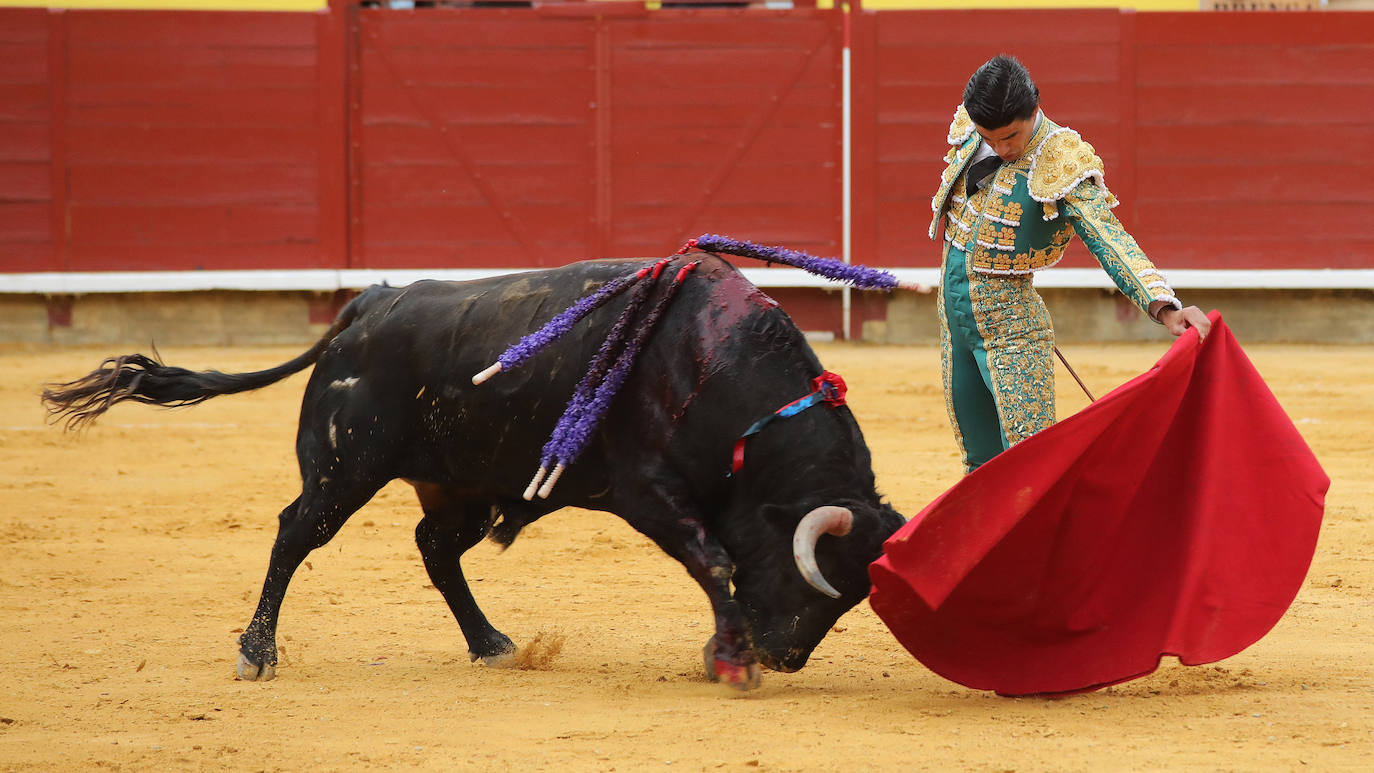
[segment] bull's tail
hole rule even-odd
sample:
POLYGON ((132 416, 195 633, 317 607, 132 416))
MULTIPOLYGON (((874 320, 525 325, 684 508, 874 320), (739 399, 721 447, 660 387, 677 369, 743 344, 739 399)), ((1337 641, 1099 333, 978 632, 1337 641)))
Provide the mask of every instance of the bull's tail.
POLYGON ((272 384, 315 363, 328 344, 357 318, 363 301, 370 294, 364 293, 349 302, 337 317, 327 333, 308 350, 290 361, 269 369, 249 373, 229 374, 213 370, 198 372, 163 364, 154 347, 154 357, 132 354, 107 358, 96 370, 71 382, 47 385, 42 394, 42 400, 53 423, 63 422, 67 430, 79 429, 100 416, 116 403, 127 401, 170 407, 195 405, 216 396, 254 390, 272 384))

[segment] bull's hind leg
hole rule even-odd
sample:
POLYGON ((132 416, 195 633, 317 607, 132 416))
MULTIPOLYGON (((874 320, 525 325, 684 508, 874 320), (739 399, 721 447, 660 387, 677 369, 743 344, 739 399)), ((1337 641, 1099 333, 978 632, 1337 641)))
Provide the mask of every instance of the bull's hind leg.
POLYGON ((444 598, 459 624, 468 645, 470 660, 481 658, 487 665, 499 665, 509 660, 516 648, 512 641, 490 624, 472 595, 460 563, 463 553, 483 539, 490 531, 494 518, 490 503, 456 497, 441 487, 422 483, 414 483, 425 515, 416 528, 416 540, 430 579, 444 598))
POLYGON ((277 664, 276 630, 280 608, 292 576, 311 551, 326 544, 338 531, 350 516, 366 503, 383 484, 355 479, 335 483, 323 478, 307 478, 305 492, 279 514, 279 530, 271 552, 269 565, 261 596, 252 620, 239 639, 240 655, 236 668, 239 678, 251 681, 264 681, 274 678, 277 664))

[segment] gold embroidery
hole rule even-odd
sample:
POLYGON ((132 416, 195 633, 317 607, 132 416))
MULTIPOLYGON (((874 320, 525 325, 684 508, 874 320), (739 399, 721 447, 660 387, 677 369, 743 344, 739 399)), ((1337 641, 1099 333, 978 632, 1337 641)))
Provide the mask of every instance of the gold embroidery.
POLYGON ((1023 213, 1021 203, 999 197, 997 197, 987 203, 985 210, 987 216, 1005 224, 1014 226, 1019 225, 1023 213))
POLYGON ((1048 313, 1040 297, 1034 290, 1029 276, 994 276, 969 273, 970 301, 979 332, 984 340, 993 394, 1003 432, 1009 443, 1015 444, 1053 424, 1055 420, 1054 375, 1052 364, 1053 333, 1048 313))
POLYGON ((1092 145, 1084 140, 1073 130, 1060 127, 1052 131, 1034 151, 1027 150, 1031 158, 1028 184, 1031 196, 1036 200, 1043 202, 1061 199, 1083 180, 1092 178, 1105 189, 1104 175, 1105 169, 1103 162, 1096 154, 1092 145))
POLYGON ((1094 184, 1082 183, 1063 201, 1072 218, 1075 229, 1098 262, 1127 297, 1140 308, 1146 311, 1153 300, 1174 301, 1175 296, 1156 268, 1140 249, 1134 239, 1111 212, 1107 194, 1094 184))
POLYGON ((954 114, 947 137, 948 145, 962 145, 975 131, 975 127, 964 106, 960 104, 954 114))

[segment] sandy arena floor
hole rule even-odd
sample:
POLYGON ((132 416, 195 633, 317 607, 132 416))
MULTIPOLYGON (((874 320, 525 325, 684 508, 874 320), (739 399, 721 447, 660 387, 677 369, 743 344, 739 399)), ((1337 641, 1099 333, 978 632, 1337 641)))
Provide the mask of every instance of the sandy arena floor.
MULTIPOLYGON (((279 678, 264 684, 234 680, 235 638, 252 615, 275 530, 275 514, 299 491, 292 441, 304 374, 263 390, 176 411, 121 405, 81 437, 47 426, 37 397, 42 383, 85 375, 110 350, 0 351, 0 672, 0 769, 262 770, 347 769, 502 770, 1057 770, 1374 770, 1374 349, 1260 346, 1246 348, 1333 478, 1320 545, 1307 581, 1290 611, 1269 636, 1230 661, 1192 669, 1168 661, 1149 677, 1094 693, 1059 700, 998 698, 944 681, 908 656, 864 603, 843 618, 798 674, 764 673, 763 689, 741 695, 703 680, 700 653, 712 625, 705 598, 678 566, 614 516, 564 510, 530 527, 505 554, 484 542, 464 562, 476 594, 492 621, 524 647, 522 670, 469 665, 459 629, 426 576, 412 537, 418 510, 408 486, 389 486, 297 573, 283 610, 279 678)), ((873 451, 881 492, 912 516, 960 475, 941 400, 934 349, 819 346, 821 359, 851 384, 850 398, 873 451)), ((1067 354, 1095 392, 1104 393, 1154 363, 1167 345, 1071 346, 1067 354)), ((269 367, 299 353, 297 348, 164 349, 169 364, 236 371, 269 367)), ((1087 402, 1070 379, 1060 373, 1060 416, 1087 402)))

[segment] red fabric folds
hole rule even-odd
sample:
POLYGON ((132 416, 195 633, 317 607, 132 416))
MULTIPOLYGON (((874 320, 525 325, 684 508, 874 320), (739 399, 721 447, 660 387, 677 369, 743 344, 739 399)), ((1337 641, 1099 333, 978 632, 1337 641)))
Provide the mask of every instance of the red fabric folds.
POLYGON ((1268 632, 1283 615, 1301 586, 1315 549, 1329 478, 1216 312, 1212 311, 1213 331, 1203 342, 1191 330, 1151 369, 1080 412, 1006 451, 961 480, 887 540, 884 555, 870 566, 872 607, 907 649, 932 671, 966 686, 1012 695, 1090 690, 1148 674, 1170 653, 1191 666, 1234 656, 1268 632))

